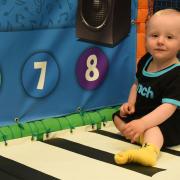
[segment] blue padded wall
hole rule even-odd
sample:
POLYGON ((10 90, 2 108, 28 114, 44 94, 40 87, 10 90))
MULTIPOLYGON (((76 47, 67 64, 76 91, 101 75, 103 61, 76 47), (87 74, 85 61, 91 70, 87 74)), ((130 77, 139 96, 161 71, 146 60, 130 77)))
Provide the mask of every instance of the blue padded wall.
MULTIPOLYGON (((118 105, 127 100, 129 89, 135 78, 136 60, 136 25, 132 24, 129 35, 125 38, 115 47, 108 47, 78 40, 75 33, 75 27, 77 4, 77 0, 0 0, 0 75, 1 79, 0 88, 0 125, 5 125, 14 123, 14 119, 17 118, 22 122, 26 122, 50 117, 54 117, 66 115, 80 111, 88 111, 110 106, 118 105)), ((137 1, 132 0, 132 19, 136 19, 137 1)))

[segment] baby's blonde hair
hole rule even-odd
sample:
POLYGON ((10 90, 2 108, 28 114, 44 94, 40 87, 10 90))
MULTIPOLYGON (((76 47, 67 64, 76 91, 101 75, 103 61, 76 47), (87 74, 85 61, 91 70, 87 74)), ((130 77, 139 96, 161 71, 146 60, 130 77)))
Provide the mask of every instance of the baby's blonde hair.
MULTIPOLYGON (((155 16, 166 15, 175 15, 180 17, 180 11, 179 11, 175 9, 164 9, 160 10, 155 13, 150 17, 149 18, 148 20, 147 18, 146 25, 146 29, 147 29, 149 22, 151 19, 152 18, 155 16)), ((179 23, 180 25, 180 22, 179 23)))

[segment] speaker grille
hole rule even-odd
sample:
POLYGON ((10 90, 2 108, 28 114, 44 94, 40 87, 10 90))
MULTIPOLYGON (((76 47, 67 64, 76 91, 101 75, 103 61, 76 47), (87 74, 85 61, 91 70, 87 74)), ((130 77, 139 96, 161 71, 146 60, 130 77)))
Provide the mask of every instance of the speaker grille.
POLYGON ((103 27, 106 21, 109 14, 109 5, 108 0, 84 0, 84 3, 82 3, 82 10, 81 14, 83 21, 88 27, 92 29, 97 30, 103 27))

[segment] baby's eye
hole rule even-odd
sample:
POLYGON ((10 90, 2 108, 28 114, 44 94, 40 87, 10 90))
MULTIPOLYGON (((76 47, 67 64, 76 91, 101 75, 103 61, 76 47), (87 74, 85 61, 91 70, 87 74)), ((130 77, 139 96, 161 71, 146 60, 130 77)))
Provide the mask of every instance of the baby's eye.
POLYGON ((173 36, 169 35, 166 37, 169 39, 173 39, 173 36))
POLYGON ((153 34, 150 36, 155 38, 159 36, 156 34, 153 34))

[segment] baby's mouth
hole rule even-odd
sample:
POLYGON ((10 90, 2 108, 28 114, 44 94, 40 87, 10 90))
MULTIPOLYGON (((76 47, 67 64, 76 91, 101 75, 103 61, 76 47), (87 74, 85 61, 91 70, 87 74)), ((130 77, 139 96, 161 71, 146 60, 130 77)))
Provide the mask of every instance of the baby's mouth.
POLYGON ((161 52, 167 51, 165 49, 158 48, 153 50, 161 52))

